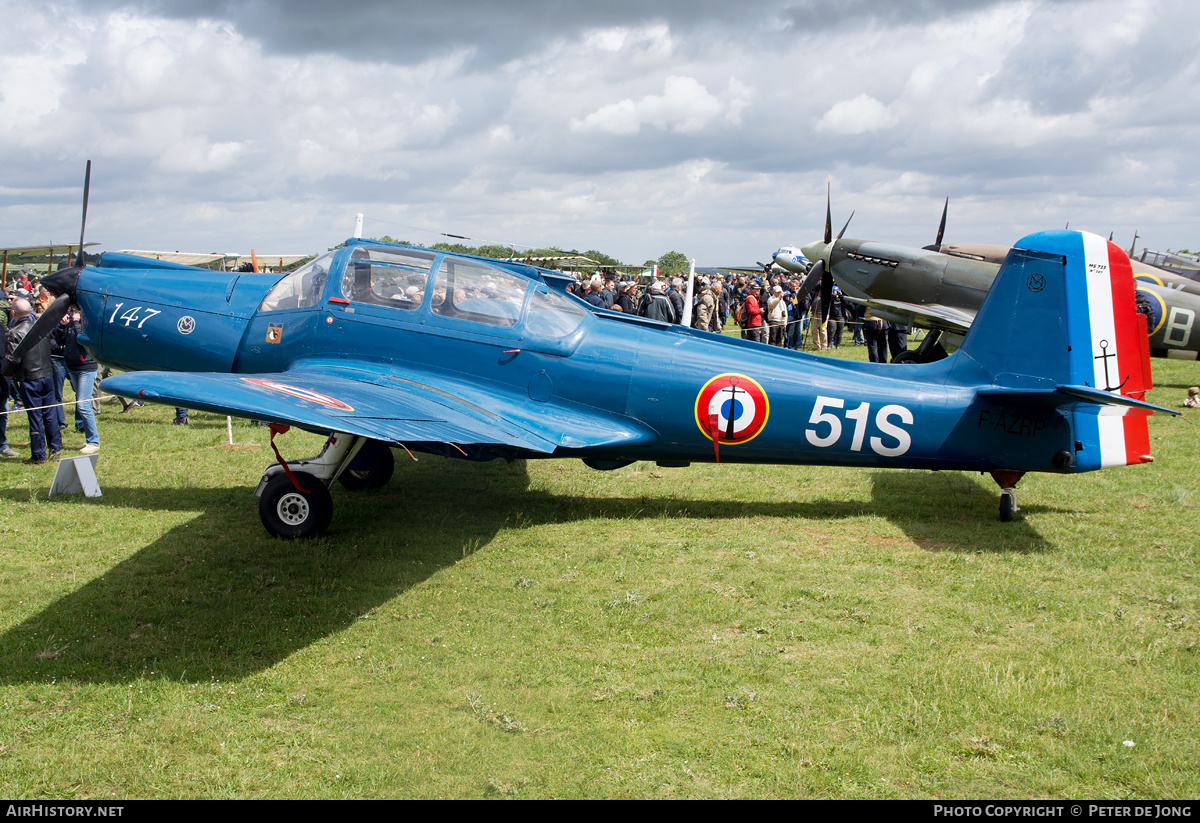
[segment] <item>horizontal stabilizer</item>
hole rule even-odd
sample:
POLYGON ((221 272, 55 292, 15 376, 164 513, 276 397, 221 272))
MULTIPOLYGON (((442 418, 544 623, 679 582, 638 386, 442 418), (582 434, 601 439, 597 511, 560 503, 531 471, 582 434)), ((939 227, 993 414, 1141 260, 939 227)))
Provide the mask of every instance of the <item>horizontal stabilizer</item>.
POLYGON ((1121 407, 1138 411, 1145 414, 1162 413, 1179 416, 1180 412, 1116 393, 1097 390, 1086 386, 1072 386, 1060 385, 1053 388, 1041 389, 1019 389, 999 387, 988 387, 979 389, 978 394, 990 400, 1010 402, 1014 404, 1048 408, 1069 407, 1081 403, 1103 406, 1121 407))

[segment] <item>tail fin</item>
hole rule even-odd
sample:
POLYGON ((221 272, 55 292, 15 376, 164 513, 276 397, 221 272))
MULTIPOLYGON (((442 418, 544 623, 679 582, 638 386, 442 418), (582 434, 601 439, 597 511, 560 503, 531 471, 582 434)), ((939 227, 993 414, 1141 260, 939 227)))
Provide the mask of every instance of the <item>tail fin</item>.
POLYGON ((990 377, 991 387, 983 390, 994 400, 1003 394, 1020 395, 1027 404, 1037 394, 1043 403, 1057 407, 1070 419, 1075 440, 1075 469, 1084 470, 1151 461, 1146 415, 1160 408, 1144 402, 1145 392, 1152 387, 1148 342, 1144 321, 1136 312, 1132 272, 1127 255, 1113 243, 1093 234, 1069 231, 1050 231, 1024 237, 1010 252, 961 346, 961 352, 990 377))

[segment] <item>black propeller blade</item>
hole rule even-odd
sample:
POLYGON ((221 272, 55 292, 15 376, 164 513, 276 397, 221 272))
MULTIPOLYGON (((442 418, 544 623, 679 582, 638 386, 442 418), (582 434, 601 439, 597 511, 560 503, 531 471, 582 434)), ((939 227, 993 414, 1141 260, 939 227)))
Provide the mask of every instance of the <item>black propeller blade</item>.
POLYGON ((842 229, 837 236, 837 240, 841 240, 845 233, 847 228, 855 213, 854 209, 842 229))
POLYGON ((940 252, 943 241, 947 220, 948 204, 948 195, 945 201, 941 219, 934 244, 923 247, 926 250, 940 252))
POLYGON ((79 249, 77 264, 81 269, 84 265, 84 233, 85 229, 90 185, 91 162, 89 158, 86 165, 81 224, 81 229, 79 249))
POLYGON ((828 244, 832 242, 832 224, 831 220, 830 191, 830 181, 827 180, 827 212, 824 236, 824 243, 828 244))
POLYGON ((800 295, 806 295, 812 291, 822 280, 825 267, 824 261, 819 259, 811 265, 799 289, 800 295))

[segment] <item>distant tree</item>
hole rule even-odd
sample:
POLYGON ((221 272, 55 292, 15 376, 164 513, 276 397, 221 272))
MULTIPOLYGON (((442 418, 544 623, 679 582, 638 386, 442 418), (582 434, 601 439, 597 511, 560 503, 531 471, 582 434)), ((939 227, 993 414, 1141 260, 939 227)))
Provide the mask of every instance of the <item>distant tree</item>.
MULTIPOLYGON (((686 272, 689 267, 689 259, 682 253, 675 251, 670 251, 661 256, 657 262, 662 277, 672 277, 686 272)), ((654 262, 650 260, 650 265, 654 262)))
POLYGON ((621 265, 620 261, 595 249, 583 252, 582 255, 598 263, 603 266, 617 266, 621 265))

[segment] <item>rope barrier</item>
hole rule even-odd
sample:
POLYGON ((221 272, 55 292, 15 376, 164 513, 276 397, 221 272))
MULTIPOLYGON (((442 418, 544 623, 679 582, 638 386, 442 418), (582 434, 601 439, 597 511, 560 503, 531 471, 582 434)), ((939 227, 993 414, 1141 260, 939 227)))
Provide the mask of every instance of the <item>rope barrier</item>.
POLYGON ((101 400, 119 397, 119 395, 105 395, 95 396, 83 401, 78 400, 52 404, 28 409, 23 407, 10 410, 0 411, 0 415, 6 415, 21 412, 35 411, 75 405, 82 403, 90 403, 96 400, 101 400))

